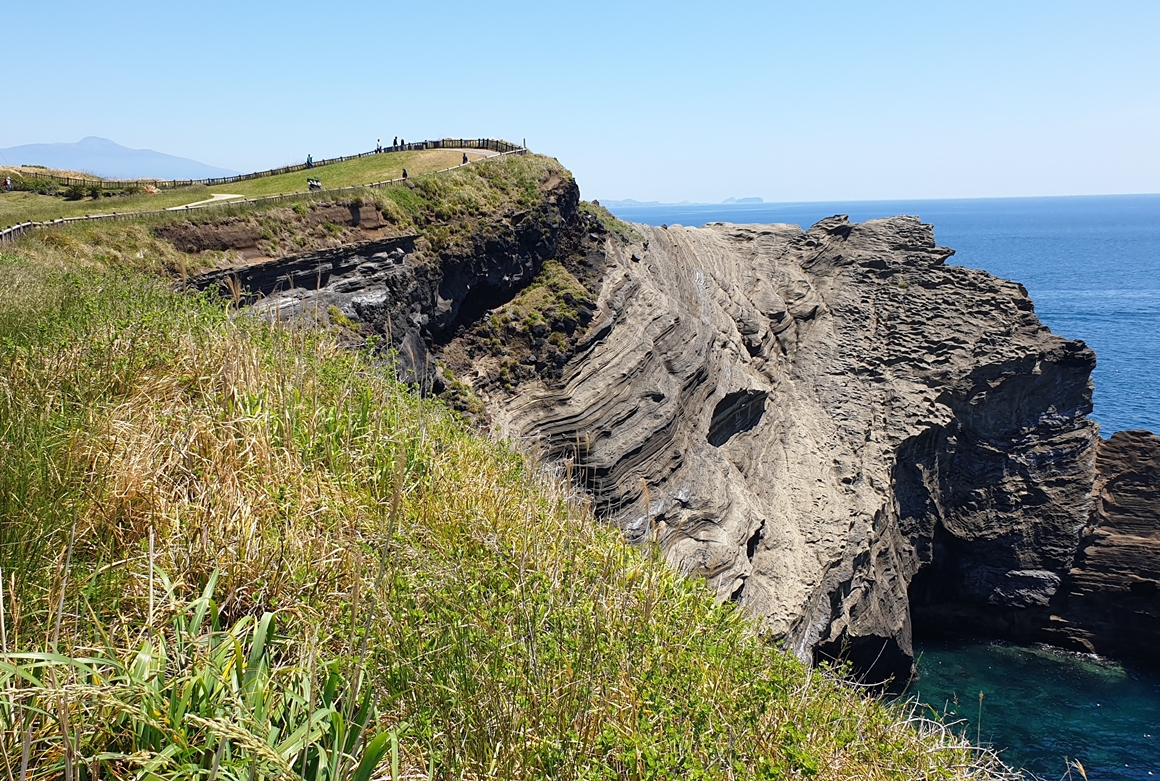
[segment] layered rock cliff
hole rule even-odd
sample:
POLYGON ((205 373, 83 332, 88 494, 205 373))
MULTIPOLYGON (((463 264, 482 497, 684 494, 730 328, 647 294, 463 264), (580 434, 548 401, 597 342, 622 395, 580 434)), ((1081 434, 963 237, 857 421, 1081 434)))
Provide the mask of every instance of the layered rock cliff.
POLYGON ((1100 443, 1097 455, 1097 474, 1091 520, 1073 566, 1037 628, 1037 637, 1055 645, 1113 656, 1131 656, 1157 662, 1156 646, 1160 636, 1160 438, 1144 430, 1113 433, 1110 439, 1100 443))
POLYGON ((535 383, 510 396, 490 399, 505 430, 519 437, 539 437, 553 457, 570 459, 591 491, 599 513, 624 527, 631 538, 656 538, 675 567, 705 577, 721 598, 740 601, 801 656, 844 655, 875 677, 907 671, 912 651, 908 590, 917 586, 920 601, 1012 608, 1048 604, 1066 574, 1087 517, 1097 429, 1089 419, 1093 354, 1083 344, 1056 337, 1038 322, 1024 288, 980 272, 943 264, 952 251, 936 246, 931 228, 908 216, 856 225, 836 216, 810 228, 715 225, 700 229, 643 227, 640 243, 611 244, 595 321, 560 381, 535 383))
POLYGON ((590 492, 597 513, 637 541, 655 540, 675 567, 706 579, 721 599, 734 599, 760 618, 766 631, 805 659, 842 656, 875 680, 909 673, 913 632, 930 629, 1062 642, 1080 648, 1135 654, 1139 646, 1105 639, 1129 621, 1157 622, 1160 578, 1149 563, 1160 526, 1160 495, 1144 435, 1119 436, 1102 446, 1090 419, 1092 351, 1053 334, 1039 322, 1023 286, 945 263, 953 251, 936 245, 931 227, 910 216, 855 224, 833 217, 804 231, 795 226, 619 227, 579 204, 575 182, 552 173, 540 182, 538 206, 489 215, 458 245, 438 247, 419 234, 382 236, 206 275, 198 283, 249 290, 269 315, 355 323, 360 340, 373 333, 398 353, 405 377, 437 392, 453 386, 471 395, 500 433, 543 448, 590 492))

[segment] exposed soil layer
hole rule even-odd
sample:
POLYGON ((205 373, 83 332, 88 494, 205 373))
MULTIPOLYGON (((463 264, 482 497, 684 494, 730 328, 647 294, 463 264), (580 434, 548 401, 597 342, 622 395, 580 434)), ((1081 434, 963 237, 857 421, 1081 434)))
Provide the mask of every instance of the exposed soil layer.
POLYGON ((385 238, 397 232, 376 206, 369 204, 355 205, 323 202, 297 208, 283 207, 247 215, 217 219, 198 216, 184 222, 158 227, 155 232, 159 237, 169 241, 179 250, 193 254, 209 250, 222 251, 232 250, 248 261, 287 257, 315 250, 343 247, 361 242, 385 238))

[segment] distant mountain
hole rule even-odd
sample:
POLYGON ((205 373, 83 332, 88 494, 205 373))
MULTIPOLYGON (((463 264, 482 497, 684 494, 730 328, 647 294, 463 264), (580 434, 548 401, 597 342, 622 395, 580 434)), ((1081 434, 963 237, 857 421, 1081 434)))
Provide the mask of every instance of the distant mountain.
POLYGON ((764 202, 761 197, 745 197, 743 198, 728 198, 721 203, 725 204, 759 204, 764 202))
POLYGON ((50 168, 87 172, 103 178, 120 179, 200 179, 235 175, 237 172, 208 165, 192 160, 145 149, 130 149, 107 139, 89 136, 76 143, 31 144, 0 149, 0 153, 9 165, 41 165, 50 168))

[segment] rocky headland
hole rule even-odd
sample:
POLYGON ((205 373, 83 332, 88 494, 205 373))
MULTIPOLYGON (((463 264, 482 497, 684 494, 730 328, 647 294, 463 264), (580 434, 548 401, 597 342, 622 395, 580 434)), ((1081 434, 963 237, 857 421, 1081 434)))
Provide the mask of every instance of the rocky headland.
POLYGON ((853 224, 839 215, 810 227, 710 225, 703 228, 626 226, 580 200, 575 181, 554 175, 541 182, 538 206, 489 214, 463 241, 439 245, 421 234, 379 235, 340 246, 214 272, 195 281, 261 295, 256 305, 277 319, 303 317, 348 329, 353 340, 375 336, 398 356, 405 377, 467 409, 505 435, 541 449, 590 493, 596 513, 636 541, 656 541, 674 568, 705 579, 721 600, 736 600, 759 618, 766 632, 805 659, 843 657, 873 680, 907 675, 915 633, 989 634, 1110 654, 1147 655, 1160 636, 1160 440, 1144 432, 1119 433, 1104 442, 1090 418, 1094 352, 1043 327, 1023 286, 945 262, 954 252, 936 244, 932 227, 911 216, 853 224))

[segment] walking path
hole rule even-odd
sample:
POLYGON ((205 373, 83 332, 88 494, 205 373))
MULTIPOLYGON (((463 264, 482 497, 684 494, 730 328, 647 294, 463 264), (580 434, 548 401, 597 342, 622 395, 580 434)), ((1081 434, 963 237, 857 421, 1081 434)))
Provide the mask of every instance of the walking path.
POLYGON ((188 204, 170 207, 166 210, 170 211, 176 211, 213 203, 220 201, 245 197, 243 195, 231 194, 214 194, 208 199, 202 200, 188 204))

